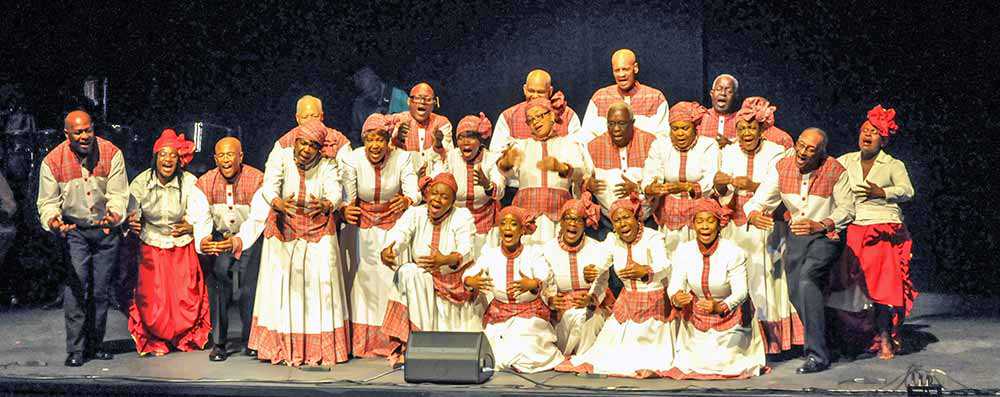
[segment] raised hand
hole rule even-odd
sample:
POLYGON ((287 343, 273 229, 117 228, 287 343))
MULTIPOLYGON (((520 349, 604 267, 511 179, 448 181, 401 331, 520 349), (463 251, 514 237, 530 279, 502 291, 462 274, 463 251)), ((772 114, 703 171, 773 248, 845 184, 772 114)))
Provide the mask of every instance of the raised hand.
POLYGON ((588 265, 584 267, 584 279, 588 284, 592 283, 596 280, 600 273, 598 269, 595 265, 588 265))
POLYGON ((404 147, 408 134, 410 130, 409 122, 400 123, 393 141, 393 146, 400 148, 404 147))
POLYGON ((510 171, 513 167, 519 165, 523 159, 523 154, 513 146, 509 146, 502 152, 501 156, 497 161, 498 168, 504 172, 510 171))
POLYGON ((749 178, 745 176, 740 176, 732 179, 732 183, 735 188, 745 191, 755 191, 759 184, 754 182, 749 178))
POLYGON ((485 190, 489 190, 491 182, 482 170, 481 165, 476 165, 473 169, 472 179, 474 184, 480 186, 485 190))
POLYGON ((491 279, 488 274, 485 273, 485 270, 481 270, 480 272, 473 276, 465 277, 464 282, 467 287, 474 290, 489 290, 493 289, 492 277, 491 279))
POLYGON ((394 249, 395 242, 392 242, 388 247, 384 248, 381 252, 381 260, 383 264, 393 269, 397 264, 397 255, 394 249))
POLYGON ((622 175, 623 181, 615 186, 614 191, 615 195, 619 198, 624 198, 628 196, 633 192, 639 192, 639 184, 631 180, 626 176, 622 175))
POLYGON ((713 179, 713 183, 717 191, 723 192, 728 189, 728 185, 733 182, 733 178, 728 174, 721 172, 717 172, 713 179))

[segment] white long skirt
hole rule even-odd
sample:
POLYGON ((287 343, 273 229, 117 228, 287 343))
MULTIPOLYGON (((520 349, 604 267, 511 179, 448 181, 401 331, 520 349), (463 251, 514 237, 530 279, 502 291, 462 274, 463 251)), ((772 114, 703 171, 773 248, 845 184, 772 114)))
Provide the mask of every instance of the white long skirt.
POLYGON ((586 308, 573 308, 563 312, 559 321, 554 327, 557 338, 557 347, 567 356, 585 353, 594 345, 607 317, 608 311, 602 308, 597 308, 591 312, 586 308))
POLYGON ((513 370, 523 373, 535 373, 549 370, 555 368, 565 358, 556 346, 556 335, 550 323, 537 317, 525 318, 515 316, 501 323, 491 324, 486 325, 484 331, 490 343, 494 356, 496 370, 513 370))
POLYGON ((325 236, 315 243, 298 240, 286 243, 274 238, 264 238, 261 264, 253 314, 253 325, 248 346, 258 351, 258 359, 290 365, 330 365, 348 360, 350 348, 347 331, 348 307, 339 258, 337 236, 325 236))
POLYGON ((752 320, 750 328, 737 326, 725 331, 714 330, 700 331, 688 322, 682 321, 679 326, 674 361, 674 370, 670 377, 681 379, 741 379, 761 375, 766 363, 765 346, 758 322, 752 320))
POLYGON ((388 339, 380 330, 385 314, 394 273, 392 269, 381 263, 381 252, 388 231, 377 227, 357 228, 355 252, 358 260, 351 288, 351 320, 353 356, 360 357, 385 356, 388 352, 388 339))
POLYGON ((755 310, 755 315, 761 323, 766 340, 766 353, 776 353, 791 349, 792 345, 802 345, 804 340, 804 328, 790 300, 786 274, 782 265, 772 230, 762 230, 750 225, 738 226, 732 223, 722 230, 722 236, 733 241, 746 252, 748 260, 747 273, 749 294, 755 310))
POLYGON ((477 300, 461 304, 457 304, 437 296, 434 289, 434 283, 432 275, 413 263, 406 263, 398 268, 394 277, 392 287, 389 292, 389 300, 402 303, 406 307, 410 322, 419 330, 426 331, 482 332, 482 318, 485 307, 481 294, 477 300))

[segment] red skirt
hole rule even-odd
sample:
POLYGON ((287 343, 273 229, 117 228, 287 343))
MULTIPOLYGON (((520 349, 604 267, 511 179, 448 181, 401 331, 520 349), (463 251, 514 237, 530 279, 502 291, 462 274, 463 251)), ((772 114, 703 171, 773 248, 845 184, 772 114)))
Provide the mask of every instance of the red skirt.
POLYGON ((918 294, 914 288, 909 276, 912 242, 908 231, 903 224, 886 223, 871 225, 848 225, 844 258, 847 269, 857 269, 862 273, 868 297, 876 303, 897 308, 902 308, 905 316, 909 315, 915 298, 918 294))
POLYGON ((208 294, 198 258, 193 244, 167 249, 158 248, 142 243, 140 251, 140 260, 134 300, 129 309, 128 329, 136 343, 136 350, 141 354, 151 353, 162 354, 168 353, 171 345, 182 352, 205 348, 211 328, 208 294))

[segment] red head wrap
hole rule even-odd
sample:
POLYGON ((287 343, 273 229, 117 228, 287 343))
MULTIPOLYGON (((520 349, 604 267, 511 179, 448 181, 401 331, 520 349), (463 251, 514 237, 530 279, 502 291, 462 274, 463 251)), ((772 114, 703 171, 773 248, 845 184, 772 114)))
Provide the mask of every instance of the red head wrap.
POLYGON ((479 135, 481 139, 489 139, 492 134, 492 125, 491 123, 484 113, 480 112, 478 116, 470 115, 463 117, 458 124, 456 131, 457 133, 461 133, 469 131, 476 131, 479 135))
POLYGON ((563 93, 560 90, 547 99, 543 97, 537 98, 530 100, 524 110, 526 116, 529 109, 535 106, 543 106, 548 110, 553 112, 556 122, 560 122, 562 114, 565 110, 566 104, 565 98, 563 93))
POLYGON ((575 209, 584 218, 586 227, 596 228, 598 224, 600 216, 600 208, 592 201, 590 192, 584 192, 581 198, 569 200, 563 204, 559 211, 560 220, 568 210, 575 209))
POLYGON ((395 128, 399 121, 396 116, 377 113, 373 113, 366 118, 362 128, 362 137, 365 133, 374 131, 381 133, 388 137, 395 128))
POLYGON ((670 109, 668 122, 673 123, 679 121, 693 122, 695 125, 699 124, 702 118, 707 111, 708 110, 697 102, 686 102, 682 101, 675 104, 670 109))
POLYGON ((536 228, 535 219, 536 215, 533 215, 529 210, 519 207, 513 206, 509 206, 501 209, 497 219, 502 219, 507 215, 513 215, 516 220, 521 224, 525 234, 532 234, 536 228))
POLYGON ((867 121, 874 126, 882 137, 888 137, 894 134, 898 131, 898 126, 895 122, 896 111, 892 108, 886 109, 879 105, 877 105, 867 113, 867 121))
POLYGON ((295 128, 295 135, 296 139, 306 139, 320 144, 324 144, 328 133, 328 130, 321 120, 311 120, 295 128))
POLYGON ((172 129, 164 129, 161 133, 160 137, 155 141, 153 149, 154 154, 166 147, 171 147, 177 150, 181 164, 185 166, 193 160, 194 154, 194 143, 185 139, 184 134, 178 134, 172 129))
POLYGON ((617 209, 626 209, 633 213, 637 218, 639 217, 642 206, 641 207, 642 202, 639 198, 637 193, 633 192, 628 197, 619 199, 614 202, 611 207, 609 211, 609 215, 614 213, 617 209))
POLYGON ((726 226, 732 214, 732 210, 726 207, 721 206, 718 202, 712 199, 702 198, 695 201, 694 205, 690 208, 689 213, 691 220, 691 227, 694 227, 694 220, 697 214, 703 212, 711 212, 719 221, 719 228, 726 226))
POLYGON ((432 186, 439 183, 444 184, 452 189, 453 192, 457 192, 458 186, 453 174, 445 172, 442 172, 433 177, 425 176, 421 177, 418 182, 418 186, 421 192, 424 192, 432 186))
POLYGON ((749 97, 744 100, 741 108, 737 113, 737 118, 746 121, 756 121, 761 124, 762 131, 774 125, 774 114, 776 107, 771 105, 764 97, 749 97))

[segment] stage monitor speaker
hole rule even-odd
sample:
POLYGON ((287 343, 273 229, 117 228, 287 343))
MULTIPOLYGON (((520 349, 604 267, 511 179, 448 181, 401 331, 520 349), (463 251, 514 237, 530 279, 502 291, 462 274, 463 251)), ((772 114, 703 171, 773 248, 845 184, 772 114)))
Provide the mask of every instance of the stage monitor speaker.
POLYGON ((492 349, 484 333, 480 332, 411 332, 405 357, 404 378, 406 382, 417 383, 481 384, 489 379, 493 374, 494 360, 492 349))

